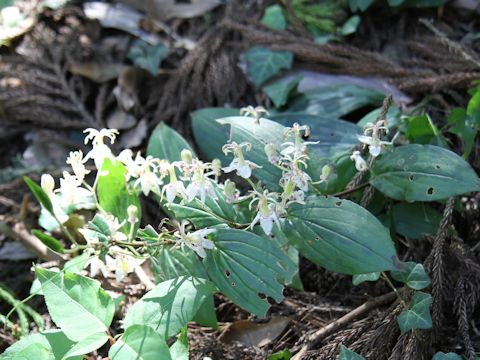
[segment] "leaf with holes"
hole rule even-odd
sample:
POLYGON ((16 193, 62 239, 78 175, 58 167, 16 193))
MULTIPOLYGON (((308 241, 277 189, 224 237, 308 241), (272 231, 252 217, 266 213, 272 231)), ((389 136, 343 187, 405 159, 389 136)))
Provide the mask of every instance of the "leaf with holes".
POLYGON ((282 252, 274 242, 247 231, 228 229, 219 229, 214 235, 215 248, 208 252, 207 256, 204 260, 204 264, 210 277, 220 291, 240 307, 261 317, 265 316, 269 306, 268 302, 264 297, 268 296, 279 302, 283 300, 283 288, 278 279, 283 278, 286 282, 290 281, 296 270, 295 265, 286 254, 282 252))
POLYGON ((399 315, 397 319, 401 332, 404 333, 410 330, 415 329, 430 329, 432 326, 432 321, 430 313, 430 306, 432 302, 432 298, 430 294, 425 293, 421 292, 416 292, 411 301, 410 308, 399 315))
POLYGON ((272 51, 264 47, 258 46, 249 50, 245 55, 248 66, 248 73, 257 86, 261 86, 266 81, 276 75, 282 70, 291 68, 293 61, 293 54, 289 51, 272 51))
POLYGON ((127 313, 124 320, 124 327, 127 328, 133 325, 144 325, 150 327, 157 333, 161 335, 163 339, 167 339, 182 329, 184 325, 190 321, 195 315, 207 297, 215 291, 214 286, 207 280, 190 277, 178 277, 161 283, 147 293, 137 302, 133 305, 127 313))
POLYGON ((172 162, 181 160, 181 151, 184 149, 189 149, 194 155, 195 153, 189 144, 179 133, 162 122, 156 126, 149 140, 147 148, 147 154, 160 159, 166 159, 172 162))
POLYGON ((353 202, 332 197, 316 196, 311 196, 306 199, 306 204, 292 204, 288 210, 288 216, 284 224, 284 231, 289 239, 299 250, 301 254, 317 264, 332 271, 348 274, 362 274, 396 269, 399 262, 394 246, 387 229, 380 223, 378 219, 362 207, 353 202))
POLYGON ((366 359, 362 356, 349 349, 343 345, 341 345, 340 348, 339 360, 364 360, 366 359))
POLYGON ((431 281, 422 264, 420 264, 413 262, 406 262, 400 264, 401 270, 397 270, 391 271, 391 274, 394 279, 405 284, 412 289, 416 290, 420 290, 425 288, 429 286, 431 281))
POLYGON ((455 153, 440 147, 429 145, 412 144, 398 147, 383 155, 375 161, 371 169, 372 176, 370 183, 386 195, 394 199, 408 201, 435 201, 445 199, 449 197, 480 190, 480 180, 468 163, 455 153))

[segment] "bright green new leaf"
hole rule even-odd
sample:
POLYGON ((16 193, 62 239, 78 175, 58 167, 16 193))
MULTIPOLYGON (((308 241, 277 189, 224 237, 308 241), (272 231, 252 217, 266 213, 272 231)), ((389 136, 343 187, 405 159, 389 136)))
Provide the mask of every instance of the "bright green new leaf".
POLYGON ((166 58, 168 54, 168 48, 164 44, 160 43, 152 45, 145 41, 141 39, 137 39, 132 46, 128 52, 127 56, 133 63, 133 64, 150 72, 153 76, 157 76, 158 69, 162 60, 166 58))
POLYGON ((172 162, 181 160, 181 152, 184 148, 190 150, 195 157, 195 152, 188 143, 179 133, 162 122, 157 125, 149 139, 147 150, 147 154, 160 159, 166 159, 172 162))
POLYGON ((283 278, 286 283, 290 281, 296 269, 294 264, 287 255, 282 252, 274 242, 247 231, 228 229, 219 229, 214 235, 215 248, 208 252, 204 262, 208 274, 219 290, 235 303, 241 307, 261 317, 265 316, 269 306, 265 297, 269 296, 278 302, 283 301, 283 287, 278 279, 283 278))
POLYGON ((37 183, 33 181, 29 178, 25 176, 24 175, 23 179, 39 203, 48 211, 52 214, 53 214, 53 206, 51 201, 49 197, 45 192, 37 183))
POLYGON ((292 356, 291 352, 287 349, 286 349, 279 352, 272 354, 268 356, 267 360, 290 360, 292 356))
POLYGON ((170 347, 170 352, 172 359, 177 360, 189 360, 189 351, 188 332, 188 328, 189 327, 185 326, 180 333, 178 337, 176 342, 170 347))
POLYGON ((281 81, 283 82, 277 82, 267 86, 263 87, 263 91, 267 94, 277 108, 278 108, 286 104, 290 95, 295 91, 303 77, 299 76, 287 82, 281 81))
MULTIPOLYGON (((456 134, 464 144, 464 149, 463 158, 467 158, 473 149, 474 141, 477 135, 478 129, 480 126, 480 117, 477 115, 472 115, 467 111, 462 108, 453 109, 448 118, 448 124, 453 127, 449 128, 449 132, 456 134)), ((476 113, 472 110, 472 114, 476 113)), ((474 100, 472 99, 469 104, 474 100)), ((480 95, 480 91, 478 94, 480 95)))
POLYGON ((153 330, 152 328, 138 324, 138 325, 129 326, 121 337, 109 350, 109 358, 112 360, 130 360, 134 359, 139 360, 171 360, 172 358, 169 350, 164 338, 153 330))
POLYGON ((455 353, 451 352, 447 353, 442 352, 438 352, 433 356, 432 360, 462 360, 463 358, 459 355, 455 353))
POLYGON ((100 286, 98 281, 79 275, 71 273, 62 273, 50 271, 37 267, 36 272, 37 276, 40 281, 49 313, 52 319, 72 341, 79 341, 91 335, 107 330, 113 318, 115 307, 113 300, 110 297, 100 286))
POLYGON ((214 286, 208 281, 191 277, 179 277, 159 283, 155 288, 147 293, 136 303, 132 306, 125 316, 124 323, 125 329, 135 324, 148 326, 160 335, 163 339, 167 339, 182 329, 195 315, 207 297, 215 291, 214 286))
POLYGON ((272 5, 267 7, 261 21, 264 25, 270 28, 278 30, 285 30, 287 26, 287 22, 284 15, 283 10, 279 5, 272 5))
POLYGON ((288 216, 284 224, 284 231, 291 242, 297 247, 301 254, 317 264, 332 271, 348 274, 362 274, 396 269, 398 262, 397 254, 389 234, 383 225, 375 217, 362 207, 353 202, 332 197, 309 196, 306 200, 306 204, 292 204, 288 210, 288 216))
POLYGON ((266 81, 276 75, 282 70, 291 68, 293 61, 293 54, 288 51, 272 51, 264 47, 258 46, 249 50, 245 55, 248 66, 248 73, 257 86, 261 86, 266 81))
POLYGON ((386 195, 394 199, 408 201, 435 201, 470 192, 480 190, 480 180, 469 164, 455 153, 440 147, 428 145, 411 144, 395 148, 390 152, 385 153, 375 161, 371 169, 372 176, 370 183, 386 195))
POLYGON ((437 232, 442 215, 439 211, 425 203, 417 202, 415 203, 398 203, 391 208, 394 227, 397 233, 412 239, 420 239, 425 235, 433 235, 437 232))
MULTIPOLYGON (((405 136, 411 143, 426 144, 441 145, 446 143, 441 133, 428 115, 427 113, 423 115, 413 116, 406 117, 404 121, 404 126, 405 136)), ((447 147, 446 145, 441 147, 447 147)))
POLYGON ((373 273, 359 274, 353 275, 352 283, 356 286, 366 281, 377 281, 380 277, 380 272, 371 272, 373 273))
POLYGON ((103 332, 93 334, 81 340, 72 347, 62 359, 69 359, 87 354, 94 351, 98 349, 105 344, 108 340, 108 335, 103 332))
POLYGON ((415 329, 430 329, 432 326, 432 321, 430 313, 430 306, 432 302, 432 298, 430 294, 425 293, 421 292, 416 292, 411 301, 410 309, 404 311, 398 316, 397 321, 399 325, 401 332, 404 333, 410 330, 415 329))
POLYGON ((356 15, 350 17, 342 26, 339 33, 343 36, 347 36, 352 34, 356 32, 360 24, 361 20, 360 16, 356 15))
MULTIPOLYGON (((123 165, 118 161, 113 162, 109 159, 105 159, 100 174, 97 186, 98 200, 102 208, 107 212, 112 214, 118 218, 119 222, 126 221, 125 225, 122 228, 122 232, 128 235, 130 231, 130 224, 128 221, 128 215, 127 210, 130 205, 136 206, 138 213, 137 218, 141 220, 141 205, 138 196, 135 191, 130 191, 127 187, 125 176, 127 171, 123 165)), ((135 225, 135 233, 138 228, 139 220, 135 225)))
POLYGON ((391 271, 391 276, 396 280, 405 284, 412 289, 416 290, 420 290, 425 288, 429 286, 431 281, 422 264, 417 263, 413 262, 405 262, 400 265, 402 269, 400 270, 395 270, 391 271))
POLYGON ((62 253, 64 251, 64 247, 62 243, 59 240, 52 236, 35 229, 34 230, 33 228, 32 233, 34 235, 44 243, 47 247, 56 252, 62 253))
MULTIPOLYGON (((28 360, 32 359, 39 360, 56 360, 63 359, 70 349, 74 346, 74 342, 69 339, 61 330, 49 330, 44 332, 26 336, 6 349, 4 353, 0 355, 0 359, 5 360, 28 360)), ((80 356, 75 357, 70 357, 69 360, 81 360, 80 356)))
POLYGON ((364 360, 366 359, 362 356, 349 349, 343 345, 341 345, 340 348, 339 360, 364 360))

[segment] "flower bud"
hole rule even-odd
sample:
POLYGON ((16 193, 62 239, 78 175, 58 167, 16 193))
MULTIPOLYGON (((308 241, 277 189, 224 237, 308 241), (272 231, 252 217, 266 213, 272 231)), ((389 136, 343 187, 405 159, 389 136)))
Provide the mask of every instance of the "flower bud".
POLYGON ((320 176, 320 180, 325 181, 332 175, 334 171, 334 167, 332 165, 328 164, 322 167, 322 172, 320 176))
POLYGON ((277 163, 278 159, 278 147, 276 144, 272 143, 269 143, 265 145, 264 150, 267 156, 269 161, 274 164, 277 163))
POLYGON ((55 183, 54 179, 51 175, 47 174, 43 174, 41 177, 41 187, 49 196, 53 194, 54 186, 55 188, 55 183))
POLYGON ((181 157, 182 161, 183 161, 187 164, 191 164, 193 159, 193 156, 191 151, 187 149, 183 149, 181 152, 181 157))
POLYGON ((362 157, 359 151, 354 151, 351 157, 350 156, 351 160, 355 161, 355 166, 358 171, 364 171, 368 169, 368 166, 366 162, 362 157))
POLYGON ((224 184, 224 192, 227 199, 227 202, 234 202, 236 199, 237 191, 235 183, 232 181, 227 179, 224 184))
POLYGON ((221 170, 222 166, 221 160, 217 158, 216 158, 212 160, 212 169, 215 175, 218 176, 221 174, 221 170))
POLYGON ((138 221, 138 209, 135 205, 131 204, 133 205, 129 205, 127 209, 128 218, 128 222, 133 225, 134 224, 138 221))

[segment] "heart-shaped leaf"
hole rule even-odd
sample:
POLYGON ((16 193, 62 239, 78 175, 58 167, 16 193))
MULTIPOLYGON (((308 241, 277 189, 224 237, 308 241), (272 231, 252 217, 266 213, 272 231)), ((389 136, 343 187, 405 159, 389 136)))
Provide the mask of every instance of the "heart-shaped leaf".
POLYGON ((282 70, 291 68, 293 60, 293 54, 288 51, 272 51, 264 47, 257 46, 249 50, 245 55, 248 66, 248 73, 254 82, 258 87, 266 81, 276 75, 282 70))
POLYGON ((432 326, 432 321, 430 313, 430 306, 432 302, 432 298, 430 294, 425 293, 421 292, 416 292, 411 301, 410 309, 403 312, 398 316, 397 321, 399 325, 401 332, 403 333, 413 329, 430 329, 432 326))
POLYGON ((402 270, 397 270, 391 271, 391 274, 394 279, 405 284, 412 289, 416 290, 420 290, 425 288, 429 286, 431 281, 422 264, 420 264, 413 262, 406 262, 401 264, 402 270))

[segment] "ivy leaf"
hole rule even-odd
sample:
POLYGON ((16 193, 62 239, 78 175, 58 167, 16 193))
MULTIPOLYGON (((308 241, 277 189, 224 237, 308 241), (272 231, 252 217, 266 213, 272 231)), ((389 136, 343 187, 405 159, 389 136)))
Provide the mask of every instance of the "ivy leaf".
POLYGON ((420 290, 425 288, 429 286, 431 281, 422 264, 420 264, 413 262, 406 262, 401 264, 402 270, 395 270, 391 271, 391 274, 394 279, 405 284, 412 289, 416 290, 420 290))
POLYGON ((257 86, 261 86, 263 83, 279 73, 283 69, 290 69, 293 62, 293 54, 289 51, 272 51, 264 47, 258 46, 249 50, 245 55, 248 66, 248 73, 257 86))
POLYGON ((37 200, 47 211, 53 215, 54 213, 53 206, 51 201, 49 197, 41 187, 37 183, 33 181, 29 178, 25 176, 24 175, 23 179, 37 200))
POLYGON ((288 210, 288 216, 284 224, 284 231, 289 239, 305 257, 319 265, 333 271, 348 274, 362 274, 396 269, 399 261, 392 241, 388 232, 378 219, 362 207, 353 202, 332 197, 309 196, 306 200, 306 204, 292 204, 288 210))
POLYGON ((459 355, 455 353, 451 352, 447 353, 442 352, 438 352, 433 356, 432 360, 462 360, 463 358, 459 355))
POLYGON ((166 159, 172 162, 181 160, 181 152, 184 148, 190 150, 195 157, 195 152, 188 143, 179 133, 162 122, 157 125, 150 137, 147 148, 147 154, 160 159, 166 159))
POLYGON ((133 325, 144 325, 149 327, 161 336, 165 340, 180 331, 195 315, 207 297, 215 291, 214 286, 208 281, 191 277, 179 277, 159 283, 155 288, 147 293, 136 303, 132 306, 125 316, 124 323, 125 329, 133 325))
MULTIPOLYGON (((119 222, 126 221, 125 225, 122 228, 122 232, 128 235, 130 230, 130 224, 128 221, 128 215, 127 210, 130 205, 136 206, 138 213, 137 218, 141 220, 141 205, 138 196, 135 191, 130 191, 127 187, 125 176, 127 172, 124 166, 118 161, 113 162, 109 159, 105 159, 100 174, 106 174, 99 176, 98 185, 97 184, 98 199, 101 206, 105 211, 112 214, 118 218, 119 222)), ((135 234, 139 225, 139 220, 135 225, 135 234)))
POLYGON ((55 272, 36 267, 36 275, 40 281, 49 313, 52 319, 72 341, 79 341, 91 335, 107 330, 113 318, 115 307, 113 300, 110 297, 100 286, 98 281, 79 275, 70 273, 55 272))
POLYGON ((271 5, 266 8, 263 16, 261 20, 261 23, 270 28, 278 30, 285 30, 287 26, 287 22, 284 15, 283 10, 279 5, 271 5))
POLYGON ((264 317, 269 307, 266 297, 271 297, 278 302, 283 301, 283 286, 279 281, 280 277, 289 283, 296 270, 295 265, 286 254, 282 252, 274 242, 247 231, 232 229, 220 229, 212 236, 216 247, 208 252, 203 262, 210 277, 220 291, 235 303, 246 310, 255 314, 260 317, 264 317))
POLYGON ((480 180, 468 163, 456 154, 444 148, 430 145, 411 144, 395 148, 390 152, 384 154, 375 161, 371 169, 372 177, 370 183, 386 195, 394 199, 408 201, 435 201, 445 199, 449 197, 480 190, 480 180))
POLYGON ((366 281, 377 281, 380 277, 380 272, 371 272, 373 273, 359 274, 353 275, 352 283, 356 286, 366 281))
POLYGON ((129 360, 133 359, 150 360, 156 360, 160 359, 171 360, 170 352, 164 338, 149 327, 138 324, 127 328, 125 332, 115 343, 109 350, 109 358, 112 360, 129 360))
POLYGON ((339 360, 364 360, 366 359, 362 356, 349 349, 343 345, 341 345, 340 348, 339 360))
POLYGON ((430 306, 432 302, 432 298, 430 294, 425 293, 421 292, 416 292, 412 299, 410 306, 410 309, 403 312, 398 316, 397 321, 399 325, 401 332, 404 333, 410 330, 415 329, 430 329, 432 326, 432 321, 430 313, 430 306))
POLYGON ((435 234, 438 228, 442 215, 442 214, 425 203, 417 203, 402 203, 396 204, 391 208, 394 226, 397 233, 412 239, 420 239, 427 234, 435 234))
POLYGON ((135 65, 148 71, 154 76, 156 76, 159 67, 162 60, 166 58, 168 54, 168 48, 164 44, 160 43, 152 45, 145 41, 141 39, 137 39, 132 46, 128 52, 127 56, 133 63, 135 65))
POLYGON ((278 108, 286 104, 291 93, 295 91, 303 77, 299 76, 287 82, 281 81, 283 82, 277 82, 267 86, 263 87, 263 90, 272 101, 277 108, 278 108))

